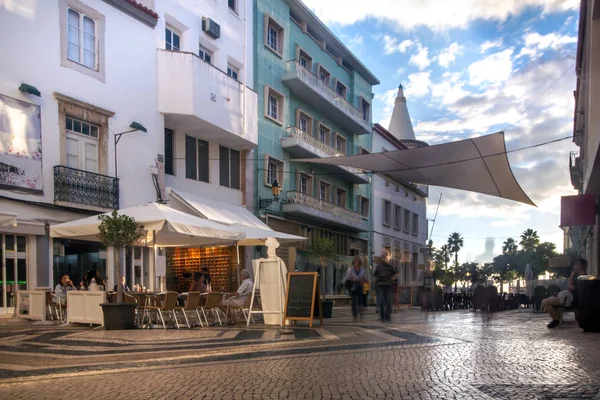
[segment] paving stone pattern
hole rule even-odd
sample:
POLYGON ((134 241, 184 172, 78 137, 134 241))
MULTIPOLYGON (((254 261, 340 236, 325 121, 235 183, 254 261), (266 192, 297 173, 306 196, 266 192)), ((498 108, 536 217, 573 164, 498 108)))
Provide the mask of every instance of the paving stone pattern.
POLYGON ((347 309, 335 308, 333 320, 327 320, 324 327, 294 329, 291 336, 278 329, 256 326, 248 330, 242 327, 181 330, 98 331, 83 327, 39 327, 25 323, 0 325, 0 399, 61 399, 75 396, 90 399, 462 399, 547 399, 600 398, 600 334, 584 333, 574 323, 548 331, 546 316, 525 311, 510 311, 494 314, 483 314, 464 311, 430 313, 406 309, 394 315, 391 324, 377 322, 375 313, 369 312, 360 324, 354 324, 347 309))

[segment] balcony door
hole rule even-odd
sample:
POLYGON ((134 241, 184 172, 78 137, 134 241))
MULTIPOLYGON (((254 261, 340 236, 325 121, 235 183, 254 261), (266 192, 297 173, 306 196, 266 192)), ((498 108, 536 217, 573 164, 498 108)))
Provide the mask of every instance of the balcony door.
POLYGON ((93 138, 87 138, 82 135, 74 134, 67 132, 67 167, 94 173, 98 173, 98 140, 93 138))

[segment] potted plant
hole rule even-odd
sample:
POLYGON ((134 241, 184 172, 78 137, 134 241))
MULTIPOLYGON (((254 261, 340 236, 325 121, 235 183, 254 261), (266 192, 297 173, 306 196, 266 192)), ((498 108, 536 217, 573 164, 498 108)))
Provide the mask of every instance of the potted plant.
MULTIPOLYGON (((318 259, 321 267, 321 283, 323 286, 323 294, 325 290, 325 268, 328 261, 335 253, 334 245, 332 240, 325 238, 318 238, 313 240, 311 248, 314 257, 318 259)), ((330 300, 325 300, 324 295, 321 295, 322 299, 321 303, 323 312, 323 318, 331 318, 334 301, 330 300)))
POLYGON ((109 215, 104 214, 97 217, 100 221, 98 238, 107 247, 113 247, 115 252, 116 262, 117 294, 116 303, 105 303, 101 304, 104 316, 104 326, 106 330, 131 329, 135 328, 135 312, 136 304, 123 303, 123 289, 121 279, 121 252, 124 248, 133 244, 140 238, 144 236, 143 227, 138 227, 134 218, 124 214, 120 214, 115 210, 109 215))

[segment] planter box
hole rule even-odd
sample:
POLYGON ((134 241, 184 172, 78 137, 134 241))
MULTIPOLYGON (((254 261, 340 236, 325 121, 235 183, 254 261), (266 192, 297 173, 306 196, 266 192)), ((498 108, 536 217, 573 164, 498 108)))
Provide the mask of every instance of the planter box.
POLYGON ((136 304, 120 303, 103 303, 101 305, 104 317, 104 324, 105 330, 116 330, 135 329, 135 314, 136 304))

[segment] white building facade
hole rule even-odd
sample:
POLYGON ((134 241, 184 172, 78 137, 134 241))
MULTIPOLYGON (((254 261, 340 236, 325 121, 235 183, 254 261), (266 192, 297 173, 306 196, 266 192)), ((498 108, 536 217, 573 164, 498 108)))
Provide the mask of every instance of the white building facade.
MULTIPOLYGON (((401 272, 399 282, 399 286, 409 286, 417 284, 418 278, 418 271, 423 268, 424 260, 424 250, 428 237, 428 227, 426 215, 426 202, 428 194, 428 187, 397 180, 384 176, 374 175, 372 182, 373 213, 372 220, 372 240, 374 255, 379 256, 382 249, 387 249, 393 258, 401 267, 401 272)), ((402 87, 400 87, 388 131, 377 123, 373 128, 372 143, 372 152, 378 152, 404 150, 428 144, 416 140, 408 112, 402 87)))
MULTIPOLYGON (((180 0, 49 0, 34 2, 6 2, 0 5, 0 34, 11 39, 0 42, 0 152, 0 237, 2 244, 2 312, 10 312, 12 294, 17 290, 56 286, 57 274, 68 273, 74 282, 80 280, 84 270, 95 269, 109 276, 109 287, 114 279, 106 262, 110 257, 98 244, 52 241, 48 235, 48 226, 98 213, 168 199, 170 189, 186 194, 210 197, 234 206, 244 206, 248 188, 252 188, 252 173, 246 174, 246 161, 257 144, 257 95, 243 83, 252 73, 251 23, 253 10, 242 0, 195 2, 180 0)), ((134 281, 152 288, 154 279, 148 265, 148 249, 137 249, 128 256, 128 268, 134 281)))

